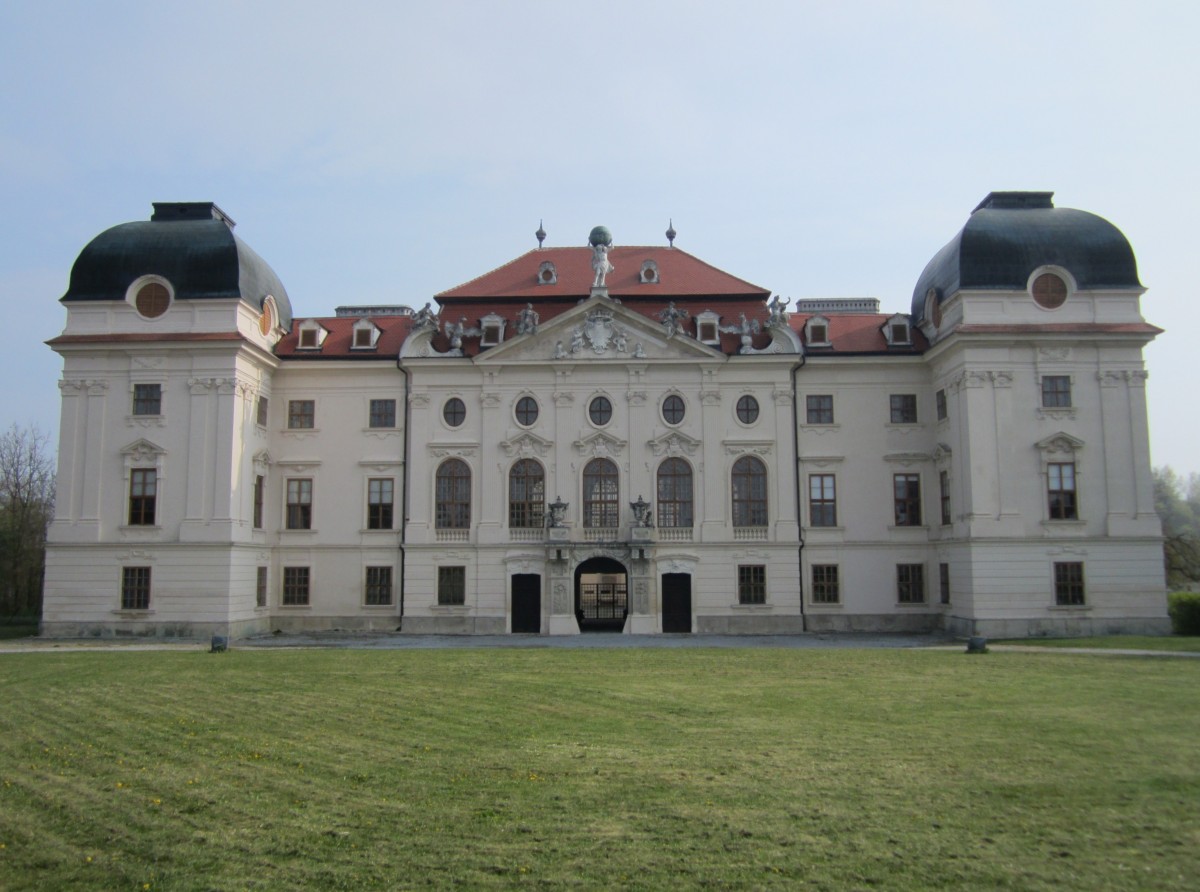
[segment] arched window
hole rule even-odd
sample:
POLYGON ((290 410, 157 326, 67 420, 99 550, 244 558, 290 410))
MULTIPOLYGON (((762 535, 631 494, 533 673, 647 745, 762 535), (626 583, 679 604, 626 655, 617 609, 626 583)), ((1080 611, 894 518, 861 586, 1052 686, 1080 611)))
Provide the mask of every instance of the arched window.
POLYGON ((619 480, 617 466, 608 459, 597 458, 589 462, 585 467, 583 475, 583 526, 589 528, 613 528, 619 526, 619 511, 618 490, 619 480))
POLYGON ((437 529, 466 529, 470 527, 471 505, 471 472, 466 463, 458 459, 450 459, 440 465, 436 474, 435 501, 435 521, 437 529))
POLYGON ((509 528, 541 528, 544 524, 544 506, 545 502, 544 473, 542 466, 536 461, 531 459, 524 459, 515 463, 509 472, 509 528))
POLYGON ((663 528, 691 528, 693 524, 693 477, 690 465, 681 458, 669 458, 660 464, 657 474, 657 499, 658 527, 663 528))
POLYGON ((759 459, 751 456, 744 456, 735 462, 732 471, 732 491, 733 525, 737 527, 766 527, 768 522, 767 477, 765 466, 759 459))

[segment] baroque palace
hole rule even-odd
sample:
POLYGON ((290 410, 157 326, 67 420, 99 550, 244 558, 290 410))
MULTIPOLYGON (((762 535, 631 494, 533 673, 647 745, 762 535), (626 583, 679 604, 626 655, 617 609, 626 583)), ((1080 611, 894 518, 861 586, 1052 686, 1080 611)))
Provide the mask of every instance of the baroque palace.
POLYGON ((151 220, 113 226, 84 247, 70 273, 65 331, 48 342, 64 361, 56 512, 46 562, 43 635, 250 635, 274 630, 369 629, 422 633, 792 633, 834 630, 934 630, 994 636, 1168 631, 1160 525, 1154 511, 1142 348, 1161 331, 1142 319, 1135 254, 1119 229, 1091 212, 1054 207, 1051 192, 996 192, 987 196, 917 278, 908 312, 882 312, 874 299, 785 300, 673 246, 622 246, 601 226, 579 247, 539 247, 414 309, 406 306, 344 306, 328 317, 294 318, 286 290, 268 264, 234 234, 234 221, 213 203, 156 203, 151 220))

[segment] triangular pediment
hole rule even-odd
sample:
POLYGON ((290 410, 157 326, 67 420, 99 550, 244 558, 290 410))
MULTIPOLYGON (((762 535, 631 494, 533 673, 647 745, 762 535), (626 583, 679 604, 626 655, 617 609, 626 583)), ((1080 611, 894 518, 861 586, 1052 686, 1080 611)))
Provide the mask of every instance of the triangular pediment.
POLYGON ((500 442, 500 446, 509 457, 520 456, 525 457, 544 456, 553 448, 553 442, 530 432, 526 431, 515 437, 500 442))
POLYGON ((572 444, 580 454, 595 457, 608 457, 620 455, 627 445, 627 441, 620 439, 602 431, 598 431, 576 441, 572 444))
POLYGON ((616 362, 670 359, 723 359, 723 354, 683 332, 669 334, 666 324, 629 309, 617 301, 601 296, 594 296, 538 327, 535 332, 520 335, 482 353, 474 359, 477 364, 541 361, 560 362, 616 362))
POLYGON ((1071 454, 1082 449, 1085 444, 1083 440, 1061 431, 1044 438, 1035 444, 1038 450, 1045 453, 1071 454))
POLYGON ((121 449, 121 454, 129 457, 135 460, 145 460, 157 456, 166 454, 166 450, 162 447, 144 438, 139 438, 121 449))
POLYGON ((655 456, 664 456, 694 455, 702 444, 701 440, 689 436, 681 431, 671 430, 656 438, 647 441, 647 446, 655 456))

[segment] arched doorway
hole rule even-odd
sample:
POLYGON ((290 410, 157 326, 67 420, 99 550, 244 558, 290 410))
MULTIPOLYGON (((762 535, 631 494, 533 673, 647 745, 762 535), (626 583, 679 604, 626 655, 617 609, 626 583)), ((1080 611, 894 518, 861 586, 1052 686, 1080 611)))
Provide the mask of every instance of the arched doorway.
POLYGON ((581 632, 619 632, 623 630, 628 612, 627 577, 625 566, 612 558, 602 557, 593 557, 579 564, 574 573, 575 585, 575 611, 581 632))

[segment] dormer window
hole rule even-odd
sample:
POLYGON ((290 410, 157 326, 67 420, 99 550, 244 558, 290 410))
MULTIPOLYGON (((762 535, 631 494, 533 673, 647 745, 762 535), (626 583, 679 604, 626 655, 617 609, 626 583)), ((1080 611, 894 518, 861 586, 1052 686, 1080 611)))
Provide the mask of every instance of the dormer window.
POLYGON ((720 341, 719 326, 720 316, 715 312, 708 310, 696 315, 697 339, 702 343, 712 346, 719 346, 720 341))
POLYGON ((537 278, 537 284, 542 285, 557 284, 557 278, 556 269, 554 263, 550 261, 543 261, 539 266, 537 278))
POLYGON ((173 288, 167 280, 159 276, 148 275, 138 278, 127 290, 126 299, 141 317, 148 319, 155 319, 165 314, 173 301, 173 288))
POLYGON ((660 280, 659 272, 657 262, 653 260, 647 260, 642 263, 638 282, 652 284, 657 284, 660 280))
POLYGON ((506 323, 504 318, 496 314, 489 314, 481 319, 481 346, 496 346, 503 342, 506 323))
POLYGON ((830 346, 829 333, 829 320, 823 316, 812 316, 805 324, 805 338, 808 345, 822 347, 830 346))
POLYGON ((354 326, 352 330, 352 350, 376 350, 380 330, 375 324, 366 319, 360 319, 354 326))
POLYGON ((884 336, 889 346, 908 346, 912 344, 910 323, 908 318, 901 314, 897 314, 888 320, 884 327, 884 336))
POLYGON ((300 323, 298 335, 298 348, 304 350, 319 350, 328 334, 327 330, 314 319, 309 319, 300 323))

